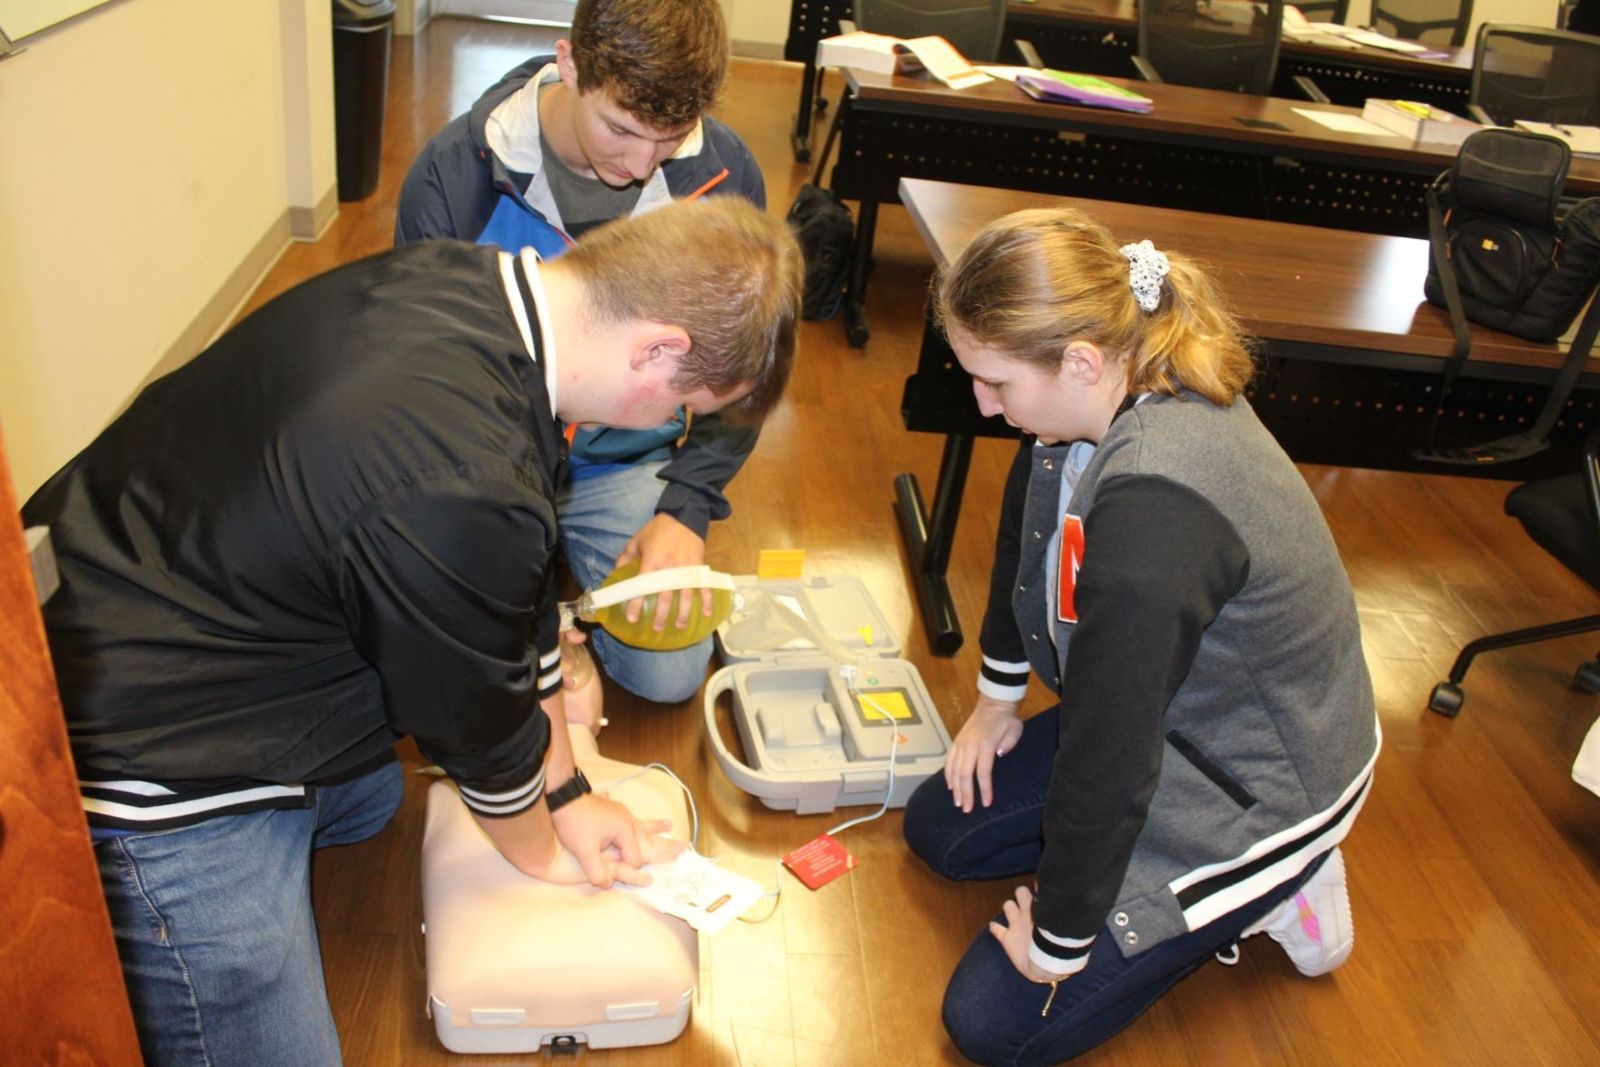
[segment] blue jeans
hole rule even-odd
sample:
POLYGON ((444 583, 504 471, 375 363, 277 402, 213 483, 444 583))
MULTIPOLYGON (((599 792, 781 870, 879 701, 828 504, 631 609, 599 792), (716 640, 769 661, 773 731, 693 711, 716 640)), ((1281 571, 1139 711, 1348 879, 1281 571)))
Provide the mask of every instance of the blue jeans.
MULTIPOLYGON (((1055 1064, 1083 1054, 1123 1030, 1176 983, 1236 941, 1242 931, 1277 908, 1321 865, 1319 859, 1295 878, 1253 902, 1198 929, 1125 959, 1109 930, 1098 935, 1085 970, 1061 982, 1047 1015, 1042 1014, 1050 988, 1024 979, 986 928, 978 934, 957 966, 944 995, 943 1022, 958 1050, 977 1063, 991 1065, 1055 1064)), ((984 880, 1028 876, 1036 870, 1043 851, 1042 816, 1059 734, 1059 708, 1053 708, 1026 721, 1017 748, 993 764, 993 806, 962 814, 940 775, 926 780, 912 795, 905 811, 904 833, 910 847, 938 873, 955 880, 984 880)))
POLYGON ((338 1036, 327 1000, 310 895, 311 856, 313 849, 362 840, 379 832, 399 807, 403 791, 401 766, 393 762, 340 785, 317 788, 312 808, 224 816, 176 829, 97 840, 95 850, 143 1055, 148 1067, 203 1065, 210 1067, 336 1067, 341 1062, 338 1036))
MULTIPOLYGON (((665 460, 640 463, 570 483, 557 494, 557 509, 561 535, 570 571, 584 589, 594 588, 608 576, 628 541, 652 518, 664 484, 656 476, 666 464, 665 460)), ((624 644, 597 628, 589 634, 593 649, 610 679, 642 698, 661 703, 680 703, 695 695, 704 684, 713 644, 710 638, 681 651, 663 652, 638 649, 624 644)))

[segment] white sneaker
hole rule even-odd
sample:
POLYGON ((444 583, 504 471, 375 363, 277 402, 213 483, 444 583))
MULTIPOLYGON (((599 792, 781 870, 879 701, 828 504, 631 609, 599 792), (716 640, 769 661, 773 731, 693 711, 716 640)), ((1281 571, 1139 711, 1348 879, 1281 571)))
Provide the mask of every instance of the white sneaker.
POLYGON ((1274 940, 1279 943, 1299 971, 1306 976, 1319 976, 1330 972, 1344 963, 1353 949, 1354 933, 1342 852, 1336 847, 1313 877, 1261 923, 1246 932, 1244 936, 1264 930, 1274 940))

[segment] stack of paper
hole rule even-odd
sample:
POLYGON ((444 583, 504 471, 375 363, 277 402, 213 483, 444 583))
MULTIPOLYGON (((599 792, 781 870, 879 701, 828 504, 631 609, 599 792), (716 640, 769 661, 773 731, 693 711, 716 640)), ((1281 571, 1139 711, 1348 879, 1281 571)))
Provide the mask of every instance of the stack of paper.
POLYGON ((1362 114, 1364 118, 1395 133, 1412 138, 1423 144, 1458 146, 1482 127, 1477 123, 1424 103, 1373 98, 1366 101, 1362 114))
POLYGON ((882 74, 909 73, 921 68, 920 64, 913 54, 901 48, 902 40, 896 37, 862 31, 858 31, 819 40, 816 61, 819 67, 847 67, 882 74))
POLYGON ((817 58, 818 66, 842 66, 884 74, 905 74, 925 69, 950 88, 961 89, 991 81, 990 76, 976 69, 943 37, 935 35, 906 39, 860 31, 819 40, 817 58))

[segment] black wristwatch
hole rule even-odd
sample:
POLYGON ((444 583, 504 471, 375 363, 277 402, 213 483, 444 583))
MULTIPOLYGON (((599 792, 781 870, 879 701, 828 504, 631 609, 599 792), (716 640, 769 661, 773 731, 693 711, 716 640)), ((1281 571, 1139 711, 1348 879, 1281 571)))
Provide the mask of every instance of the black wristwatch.
POLYGON ((575 769, 572 777, 560 787, 546 792, 545 797, 548 811, 553 814, 568 803, 592 792, 592 787, 581 770, 575 769))

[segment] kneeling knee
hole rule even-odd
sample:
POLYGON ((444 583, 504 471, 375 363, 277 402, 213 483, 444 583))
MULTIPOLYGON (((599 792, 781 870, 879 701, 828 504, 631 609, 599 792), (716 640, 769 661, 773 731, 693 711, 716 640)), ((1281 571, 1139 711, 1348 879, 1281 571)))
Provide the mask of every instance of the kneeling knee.
POLYGON ((909 849, 936 873, 948 878, 957 877, 949 863, 951 835, 955 828, 952 816, 960 813, 953 805, 952 795, 940 775, 935 775, 919 785, 907 802, 902 823, 902 832, 909 849))

